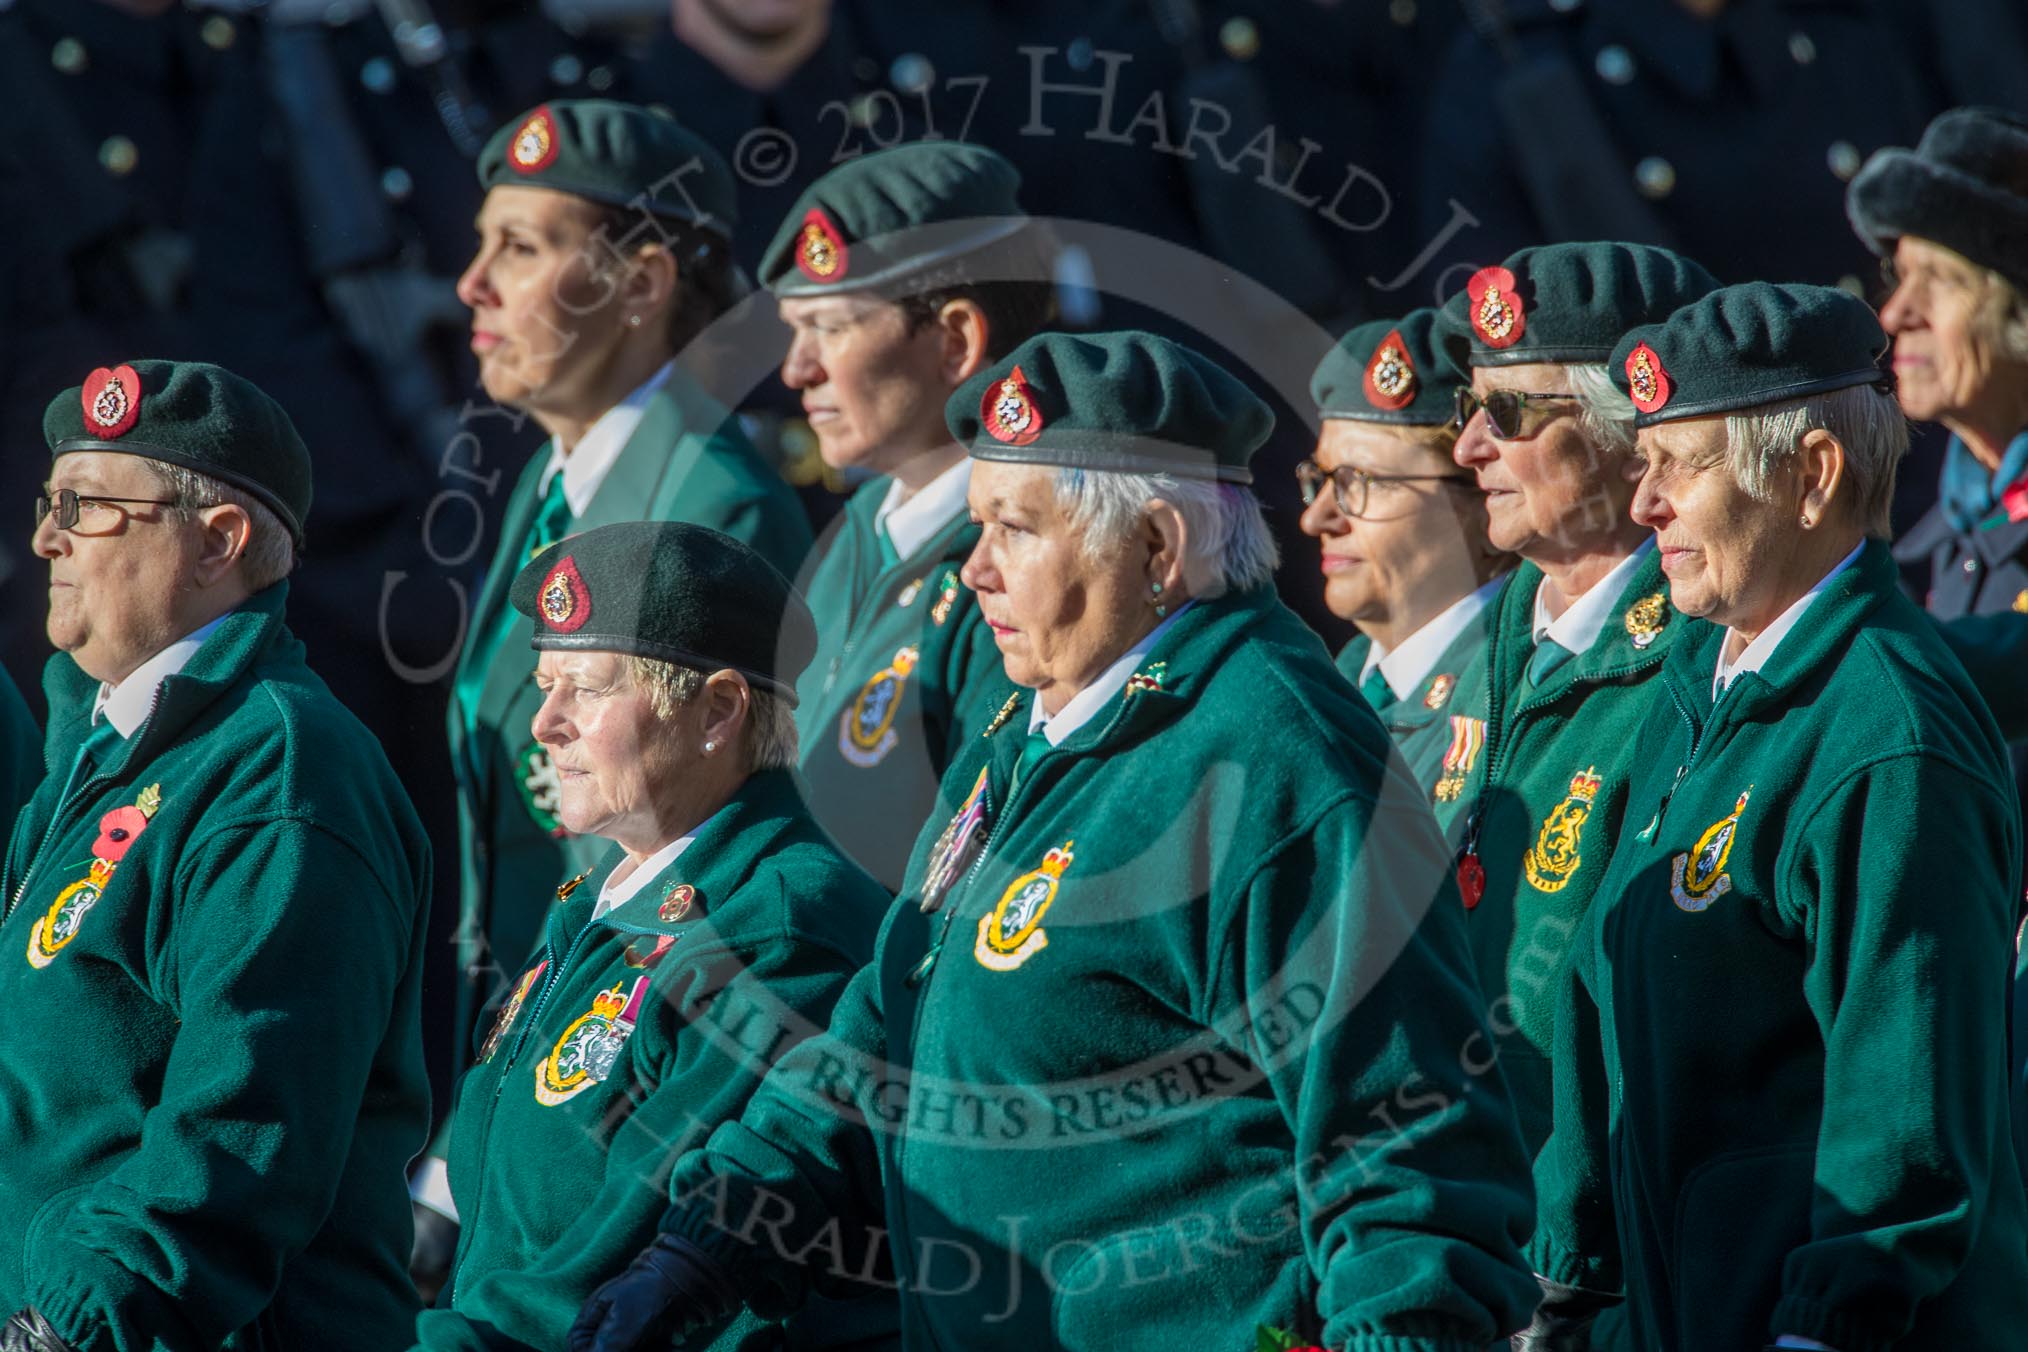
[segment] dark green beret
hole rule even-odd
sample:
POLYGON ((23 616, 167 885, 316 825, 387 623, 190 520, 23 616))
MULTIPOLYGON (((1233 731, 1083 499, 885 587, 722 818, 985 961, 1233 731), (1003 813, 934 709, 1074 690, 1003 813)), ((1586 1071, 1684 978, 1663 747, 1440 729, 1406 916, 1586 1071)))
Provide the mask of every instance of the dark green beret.
POLYGON ((1847 214, 1859 236, 1877 253, 1888 253, 1897 239, 1908 234, 1939 244, 2007 277, 2015 287, 2028 294, 2028 121, 2013 113, 1986 107, 1948 110, 1931 122, 1914 151, 1896 147, 1876 151, 1853 179, 1847 193, 1847 214))
POLYGON ((1870 306, 1840 288, 1757 282, 1720 289, 1677 311, 1662 323, 1640 326, 1624 336, 1609 365, 1614 381, 1635 403, 1637 426, 1782 403, 1848 387, 1871 384, 1892 389, 1879 363, 1888 341, 1870 306))
POLYGON ((609 100, 571 100, 540 105, 503 126, 488 140, 477 161, 480 182, 485 186, 520 185, 552 189, 611 206, 635 208, 713 231, 729 239, 737 223, 736 184, 731 169, 715 148, 667 114, 637 105, 609 100))
POLYGON ((794 683, 815 655, 816 631, 808 606, 785 577, 751 547, 718 531, 684 522, 613 523, 565 539, 537 554, 516 575, 509 595, 514 608, 534 619, 533 648, 615 652, 665 661, 705 673, 729 667, 795 705, 794 683))
POLYGON ((1311 381, 1311 395, 1323 419, 1346 419, 1411 426, 1434 426, 1450 422, 1454 415, 1454 389, 1460 382, 1456 371, 1434 346, 1437 311, 1424 307, 1399 320, 1377 320, 1355 327, 1340 340, 1320 363, 1311 381))
POLYGON ((93 371, 83 384, 58 394, 46 408, 42 429, 54 457, 77 451, 113 452, 144 457, 200 473, 247 492, 274 511, 300 549, 313 492, 309 453, 284 409, 253 384, 217 366, 198 362, 138 360, 93 371))
POLYGON ((760 281, 778 296, 811 296, 889 285, 1012 236, 1029 223, 1016 198, 1020 175, 1004 157, 986 147, 958 142, 916 142, 862 156, 823 174, 798 198, 765 251, 760 264, 760 281))
POLYGON ((1043 333, 1026 341, 1009 356, 960 385, 946 404, 946 421, 955 438, 977 459, 1251 483, 1249 460, 1274 427, 1274 414, 1247 386, 1210 359, 1182 345, 1146 332, 1082 334, 1043 333))
POLYGON ((1520 250, 1499 266, 1480 269, 1442 309, 1440 340, 1447 357, 1461 369, 1537 363, 1582 364, 1606 362, 1624 334, 1637 325, 1656 322, 1718 287, 1717 281, 1699 264, 1667 248, 1619 242, 1562 243, 1520 250))

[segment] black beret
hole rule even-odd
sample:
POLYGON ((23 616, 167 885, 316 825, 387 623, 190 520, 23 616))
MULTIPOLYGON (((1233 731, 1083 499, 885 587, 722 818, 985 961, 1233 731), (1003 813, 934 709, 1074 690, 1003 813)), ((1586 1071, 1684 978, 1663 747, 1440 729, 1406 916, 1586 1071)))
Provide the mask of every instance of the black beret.
POLYGON ((959 142, 915 142, 865 155, 824 173, 798 198, 763 254, 759 273, 762 283, 779 296, 812 296, 892 284, 1013 236, 1029 223, 1016 198, 1020 174, 1004 157, 986 147, 959 142))
POLYGON ((82 385, 65 390, 49 403, 43 419, 44 435, 54 457, 81 450, 120 453, 152 459, 209 476, 247 492, 275 512, 300 549, 313 494, 309 453, 283 408, 251 382, 208 363, 143 359, 94 370, 82 385))
POLYGON ((612 100, 555 101, 534 108, 495 132, 481 152, 476 166, 482 186, 519 185, 551 189, 607 205, 637 209, 705 228, 729 239, 737 223, 736 182, 729 166, 713 146, 664 112, 612 100))
POLYGON ((532 646, 538 650, 608 651, 661 660, 704 672, 730 668, 795 705, 794 683, 816 653, 816 630, 808 606, 786 578, 750 546, 717 531, 690 523, 649 521, 611 524, 566 538, 537 554, 516 574, 509 596, 514 608, 535 620, 532 646))
POLYGON ((1888 341, 1870 306, 1840 288, 1755 282, 1720 289, 1679 310, 1663 323, 1638 327, 1625 335, 1609 366, 1614 380, 1635 404, 1637 426, 1784 403, 1843 388, 1872 384, 1888 393, 1891 388, 1879 363, 1888 341))
POLYGON ((1313 376, 1310 389, 1321 417, 1413 426, 1435 426, 1451 422, 1455 412, 1454 389, 1460 382, 1457 372, 1434 346, 1435 310, 1423 307, 1398 321, 1382 319, 1363 324, 1348 332, 1323 359, 1313 376))
POLYGON ((1847 214, 1857 233, 1876 253, 1888 254, 1899 237, 1910 235, 1935 242, 2005 276, 2017 288, 2028 294, 2028 122, 2012 113, 1986 107, 1949 110, 1932 121, 1913 152, 1899 147, 1878 150, 1854 177, 1847 194, 1847 214))
POLYGON ((1251 482, 1250 458, 1274 427, 1274 413, 1247 386, 1210 359, 1182 345, 1146 332, 1082 334, 1042 333, 958 387, 946 404, 946 421, 954 437, 974 458, 1133 473, 1158 473, 1243 484, 1251 482))
POLYGON ((1663 320, 1677 309, 1716 288, 1717 280, 1697 262, 1664 247, 1618 242, 1562 243, 1520 250, 1498 266, 1481 269, 1442 309, 1439 340, 1447 356, 1460 369, 1536 363, 1579 364, 1604 363, 1628 328, 1663 320))

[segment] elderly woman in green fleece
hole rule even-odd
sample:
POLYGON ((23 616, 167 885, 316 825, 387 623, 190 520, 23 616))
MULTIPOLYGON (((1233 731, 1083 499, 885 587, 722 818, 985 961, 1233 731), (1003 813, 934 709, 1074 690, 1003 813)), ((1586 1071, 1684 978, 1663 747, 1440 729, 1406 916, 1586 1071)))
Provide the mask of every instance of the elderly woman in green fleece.
POLYGON ((2021 841, 2004 747, 1976 692, 1920 611, 1899 592, 1885 521, 1907 430, 1877 362, 1886 338, 1866 305, 1836 289, 1758 284, 1723 289, 1623 338, 1613 369, 1636 407, 1644 469, 1632 513, 1653 532, 1675 607, 1699 618, 1664 666, 1622 832, 1575 945, 1558 1012, 1553 1135, 1538 1164, 1541 1214, 1531 1253, 1555 1291, 1537 1331, 1555 1348, 1553 1315, 1570 1319, 1623 1291, 1625 1327, 1640 1348, 1944 1349, 2002 1346, 2028 1324, 2028 1214, 2010 1132, 2007 1027, 2021 841))
POLYGON ((1251 490, 1249 463, 1273 416, 1239 381, 1196 352, 1142 333, 1035 337, 958 390, 947 408, 953 434, 974 459, 968 499, 982 537, 964 568, 1013 682, 995 720, 954 765, 870 964, 841 999, 827 1034, 783 1058, 745 1114, 676 1164, 670 1213, 655 1244, 588 1304, 570 1347, 643 1350, 738 1307, 786 1314, 851 1272, 892 1270, 905 1345, 982 1349, 1252 1348, 1263 1334, 1387 1352, 1484 1347, 1525 1324, 1537 1290, 1515 1247, 1528 1226, 1527 1167, 1500 1079, 1469 1074, 1460 1050, 1485 1040, 1444 846, 1420 792, 1391 762, 1386 731, 1272 589, 1273 547, 1251 490))
MULTIPOLYGON (((680 523, 617 523, 553 545, 517 573, 510 600, 532 623, 539 702, 531 729, 559 766, 559 814, 575 833, 611 842, 599 862, 556 888, 545 931, 462 1082, 449 1133, 449 1187, 465 1223, 443 1307, 420 1316, 420 1349, 557 1349, 589 1292, 651 1238, 668 1201, 660 1183, 677 1149, 737 1115, 772 1059, 823 1024, 852 973, 865 961, 887 897, 812 821, 795 782, 794 682, 815 647, 815 628, 800 596, 752 549, 715 531, 680 523)), ((735 1325, 719 1334, 728 1348, 747 1333, 735 1325)))

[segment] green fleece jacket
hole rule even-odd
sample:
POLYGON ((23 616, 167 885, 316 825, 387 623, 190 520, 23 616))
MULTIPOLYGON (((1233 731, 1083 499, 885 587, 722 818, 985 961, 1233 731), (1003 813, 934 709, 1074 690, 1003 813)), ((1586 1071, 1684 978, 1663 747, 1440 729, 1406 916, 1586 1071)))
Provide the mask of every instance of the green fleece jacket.
MULTIPOLYGON (((533 684, 532 620, 511 611, 508 588, 527 555, 550 451, 545 445, 524 468, 505 509, 500 542, 471 614, 448 716, 452 762, 459 786, 461 871, 458 1020, 453 1043, 461 1070, 481 1019, 504 999, 516 968, 543 932, 552 881, 589 868, 604 854, 606 841, 571 837, 554 817, 556 782, 550 760, 529 729, 540 700, 533 684), (459 692, 475 692, 475 704, 467 707, 459 692), (496 649, 484 640, 502 634, 496 649)), ((714 528, 752 545, 787 576, 793 577, 810 543, 809 525, 793 492, 763 461, 731 418, 680 370, 649 401, 644 415, 571 533, 621 521, 682 521, 714 528)))
POLYGON ((1467 926, 1500 1055, 1530 1151, 1539 1149, 1550 1130, 1551 1074, 1556 983, 1581 919, 1597 886, 1626 810, 1628 777, 1641 758, 1636 734, 1656 696, 1655 675, 1687 623, 1669 604, 1658 555, 1651 550, 1625 585, 1598 640, 1533 686, 1525 676, 1533 651, 1533 606, 1543 573, 1530 563, 1518 569, 1498 597, 1489 635, 1486 745, 1462 794, 1439 811, 1467 869, 1475 858, 1484 872, 1484 896, 1466 911, 1467 926))
MULTIPOLYGON (((1427 795, 1435 812, 1455 843, 1464 824, 1457 807, 1483 756, 1486 733, 1487 693, 1486 641, 1492 609, 1487 606, 1456 636, 1412 694, 1379 712, 1381 721, 1398 745, 1411 773, 1427 795)), ((1337 657, 1338 669, 1357 687, 1372 641, 1361 634, 1346 644, 1337 657)))
POLYGON ((6 859, 0 943, 0 1089, 6 1206, 0 1208, 0 1308, 34 1304, 80 1352, 209 1352, 212 1348, 352 1352, 405 1348, 419 1303, 405 1273, 412 1230, 402 1168, 424 1143, 429 1117, 418 1008, 430 871, 424 831, 377 743, 308 669, 284 623, 285 582, 232 612, 161 691, 136 736, 79 763, 99 685, 64 654, 50 660, 44 681, 52 714, 47 777, 15 824, 6 859))
POLYGON ((827 1033, 784 1056, 744 1114, 677 1165, 669 1227, 716 1255, 756 1311, 791 1311, 842 1275, 892 1271, 911 1348, 1250 1349, 1263 1326, 1344 1349, 1479 1351, 1525 1322, 1537 1292, 1517 1250, 1531 1214, 1527 1168, 1500 1076, 1460 1054, 1486 1042, 1443 842, 1375 717, 1337 674, 1320 642, 1266 590, 1195 604, 1160 638, 1124 691, 1014 782, 1031 695, 1014 692, 945 780, 946 828, 926 834, 870 964, 846 990, 827 1033))
MULTIPOLYGON (((464 1077, 450 1130, 449 1177, 463 1223, 447 1307, 422 1314, 415 1343, 424 1349, 559 1349, 584 1300, 651 1240, 667 1206, 666 1175, 675 1156, 739 1113, 769 1065, 804 1037, 821 1030, 840 991, 867 958, 889 896, 841 855, 809 818, 790 771, 760 772, 700 829, 681 855, 626 902, 594 921, 599 884, 622 859, 616 847, 551 910, 546 934, 484 1042, 488 1053, 464 1077)), ((735 1346, 752 1328, 736 1326, 714 1345, 735 1346)))
POLYGON ((1624 1288, 1632 1344, 1658 1351, 1753 1348, 1792 1333, 1850 1352, 2009 1347, 2028 1326, 2028 1207, 2010 1139, 2007 1028, 2021 839, 2005 748, 1965 674, 1915 606, 1899 594, 1888 548, 1875 541, 1815 599, 1758 673, 1737 674, 1713 707, 1712 678, 1724 631, 1699 623, 1671 656, 1647 721, 1626 820, 1565 978, 1556 1049, 1556 1131, 1539 1164, 1543 1207, 1532 1256, 1551 1279, 1605 1290, 1624 1288))
POLYGON ((819 628, 818 652, 798 684, 801 755, 813 813, 853 858, 893 893, 902 882, 910 853, 933 807, 941 777, 959 749, 993 714, 1004 668, 992 635, 959 572, 980 535, 962 511, 907 558, 886 564, 875 519, 890 482, 881 477, 858 489, 837 520, 801 584, 819 628))
POLYGON ((15 815, 28 800, 42 776, 43 762, 43 733, 36 725, 24 699, 10 677, 0 671, 0 823, 11 823, 15 815))

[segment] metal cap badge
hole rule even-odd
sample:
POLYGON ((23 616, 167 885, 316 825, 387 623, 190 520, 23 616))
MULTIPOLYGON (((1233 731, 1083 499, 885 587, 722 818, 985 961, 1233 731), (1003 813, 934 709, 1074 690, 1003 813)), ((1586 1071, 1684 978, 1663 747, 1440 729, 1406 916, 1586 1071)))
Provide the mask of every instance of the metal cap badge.
POLYGON ((986 431, 995 439, 1004 443, 1026 446, 1038 439, 1046 423, 1034 401, 1032 391, 1021 368, 1017 364, 1006 378, 988 387, 981 404, 981 420, 986 431))
POLYGON ((1414 400, 1419 383, 1418 376, 1398 328, 1388 334, 1374 352, 1366 368, 1364 379, 1364 390, 1367 400, 1376 407, 1392 411, 1404 408, 1414 400))
POLYGON ((1626 359, 1625 368, 1631 400, 1641 413, 1654 413, 1667 404, 1673 391, 1672 383, 1659 355, 1645 342, 1638 343, 1626 359))
POLYGON ((550 628, 560 633, 574 633, 590 619, 592 603, 587 587, 571 556, 565 556, 555 566, 544 581, 539 594, 539 607, 543 618, 550 628))
POLYGON ((534 174, 548 167, 557 157, 560 147, 555 125, 548 106, 542 105, 533 110, 514 134, 507 158, 510 165, 522 174, 534 174))
POLYGON ((1467 286, 1472 327, 1481 341, 1491 348, 1504 349, 1519 341, 1526 329, 1525 305, 1515 292, 1516 280, 1512 272, 1501 266, 1488 266, 1474 274, 1467 286))
POLYGON ((795 262, 804 275, 817 282, 834 282, 846 277, 849 267, 849 251, 841 232, 821 208, 812 207, 806 214, 795 248, 795 262))
POLYGON ((81 400, 86 427, 102 438, 115 439, 131 429, 140 416, 141 380, 132 366, 123 364, 113 368, 97 368, 85 380, 81 389, 81 400))

